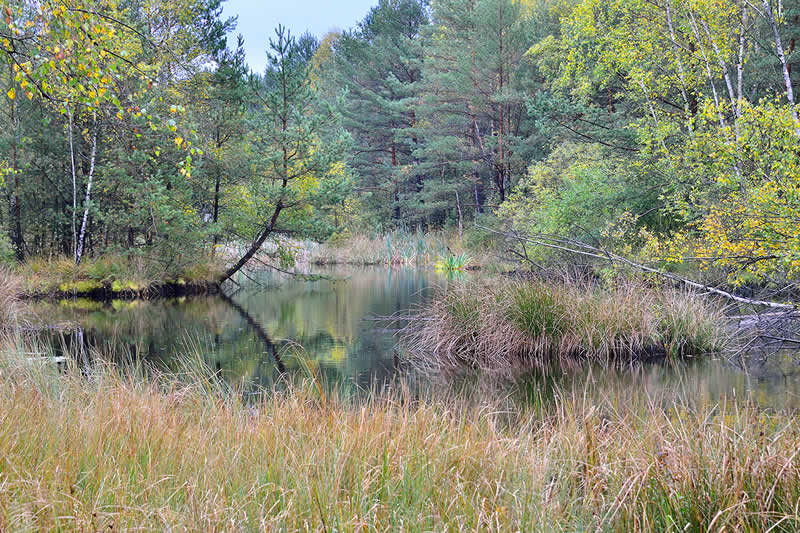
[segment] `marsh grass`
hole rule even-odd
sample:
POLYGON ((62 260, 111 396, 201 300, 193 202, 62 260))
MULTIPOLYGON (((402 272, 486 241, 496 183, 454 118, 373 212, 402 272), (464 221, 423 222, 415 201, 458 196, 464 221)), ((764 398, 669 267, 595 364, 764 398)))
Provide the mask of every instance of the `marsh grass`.
POLYGON ((668 289, 654 289, 637 282, 624 282, 608 290, 585 283, 530 281, 482 281, 448 286, 422 311, 405 333, 405 343, 413 364, 427 373, 450 374, 471 370, 510 376, 568 361, 584 361, 609 365, 660 357, 692 357, 721 351, 726 342, 723 315, 708 302, 691 293, 668 289))
POLYGON ((508 396, 442 393, 415 396, 404 390, 375 395, 365 403, 351 403, 329 394, 322 400, 312 380, 283 391, 265 392, 256 403, 244 403, 239 396, 217 386, 212 373, 188 365, 181 377, 123 370, 97 360, 90 369, 71 364, 64 368, 23 355, 30 348, 24 339, 5 339, 0 366, 0 530, 11 531, 131 529, 213 531, 227 530, 406 531, 452 530, 527 531, 570 530, 635 531, 733 530, 790 531, 800 528, 800 466, 797 458, 799 422, 792 414, 764 412, 748 404, 691 405, 635 394, 634 385, 598 398, 579 388, 556 388, 549 401, 517 404, 508 396))

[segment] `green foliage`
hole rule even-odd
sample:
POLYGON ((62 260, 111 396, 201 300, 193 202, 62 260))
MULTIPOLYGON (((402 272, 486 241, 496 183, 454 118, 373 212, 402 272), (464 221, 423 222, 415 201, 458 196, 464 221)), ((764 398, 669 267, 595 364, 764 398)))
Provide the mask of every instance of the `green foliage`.
POLYGON ((224 41, 235 22, 222 16, 219 0, 144 1, 91 0, 78 4, 57 0, 34 4, 11 0, 0 21, 1 99, 0 157, 4 190, 1 222, 18 257, 75 255, 84 235, 88 256, 123 253, 159 262, 165 271, 178 272, 243 242, 262 242, 265 230, 350 248, 363 259, 383 263, 430 262, 451 252, 399 233, 457 228, 471 250, 495 247, 471 222, 490 220, 520 231, 558 235, 605 246, 618 252, 674 265, 693 257, 726 272, 733 283, 794 279, 800 274, 800 253, 792 236, 798 209, 796 142, 800 135, 796 100, 800 4, 795 0, 779 4, 700 0, 641 1, 552 0, 382 0, 352 29, 327 35, 321 42, 307 35, 295 39, 281 27, 270 45, 267 71, 250 75, 241 39, 229 50, 224 41))
POLYGON ((497 216, 509 222, 512 228, 523 233, 553 235, 579 239, 594 245, 601 244, 622 251, 639 239, 638 232, 641 227, 662 228, 670 221, 651 213, 635 215, 649 210, 651 206, 658 203, 661 189, 658 185, 658 177, 648 172, 645 167, 630 169, 631 163, 598 144, 580 144, 567 142, 555 148, 545 161, 534 164, 506 203, 499 208, 497 216), (648 176, 656 179, 647 180, 648 176))
POLYGON ((795 278, 800 272, 800 243, 793 237, 800 215, 800 164, 796 155, 798 124, 787 107, 768 99, 755 105, 743 102, 735 133, 731 127, 721 128, 717 122, 717 108, 710 103, 703 107, 697 120, 696 133, 688 139, 684 150, 673 157, 690 185, 687 189, 678 188, 670 199, 672 207, 691 223, 689 235, 677 235, 673 240, 662 245, 671 249, 672 257, 693 253, 705 259, 706 266, 715 263, 729 270, 733 282, 744 282, 750 275, 795 278))

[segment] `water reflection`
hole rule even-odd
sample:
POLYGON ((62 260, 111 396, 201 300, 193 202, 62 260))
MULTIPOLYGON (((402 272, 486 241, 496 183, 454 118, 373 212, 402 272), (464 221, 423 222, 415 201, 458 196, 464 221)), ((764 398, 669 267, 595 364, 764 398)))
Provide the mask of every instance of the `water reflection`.
MULTIPOLYGON (((615 404, 630 404, 643 401, 667 407, 679 404, 689 407, 714 405, 731 401, 748 401, 763 407, 778 409, 789 408, 795 409, 800 408, 800 375, 797 371, 787 372, 786 367, 775 361, 769 370, 762 369, 742 370, 726 358, 705 357, 689 361, 666 361, 641 365, 631 368, 591 368, 575 369, 565 372, 554 371, 525 376, 514 388, 514 394, 523 399, 538 402, 555 401, 556 397, 565 393, 587 398, 596 403, 611 402, 615 404)), ((787 354, 775 353, 777 360, 782 358, 787 354)))
MULTIPOLYGON (((63 351, 85 358, 96 348, 103 354, 115 354, 121 360, 146 361, 164 369, 178 369, 177 356, 197 353, 208 368, 219 372, 229 382, 250 387, 271 386, 285 376, 305 375, 312 364, 315 375, 340 388, 362 391, 391 380, 397 373, 398 360, 396 332, 404 320, 386 321, 375 318, 404 315, 430 298, 435 287, 451 282, 445 276, 428 270, 371 268, 327 271, 331 279, 305 281, 270 272, 261 273, 256 283, 229 298, 215 297, 146 302, 120 302, 102 303, 76 300, 38 304, 35 312, 44 323, 57 329, 46 332, 63 351)), ((529 377, 519 387, 521 394, 546 399, 556 390, 581 390, 598 397, 613 396, 622 400, 635 395, 684 402, 718 402, 728 398, 746 398, 769 407, 800 407, 800 368, 797 350, 769 351, 745 353, 732 361, 704 357, 688 364, 663 363, 622 370, 589 369, 553 372, 529 377)))
POLYGON ((219 371, 229 382, 269 387, 285 374, 303 374, 312 363, 316 374, 329 383, 364 389, 390 380, 397 373, 396 329, 404 325, 402 320, 389 321, 378 318, 404 314, 423 303, 432 293, 434 286, 447 283, 446 278, 426 270, 339 269, 326 273, 330 278, 309 282, 270 272, 262 272, 252 286, 228 298, 222 296, 149 302, 140 301, 103 303, 75 300, 40 304, 35 312, 45 323, 60 324, 63 332, 56 343, 77 353, 73 332, 77 326, 85 330, 85 342, 103 353, 115 354, 121 359, 145 360, 167 370, 177 368, 176 355, 199 353, 208 367, 219 371))

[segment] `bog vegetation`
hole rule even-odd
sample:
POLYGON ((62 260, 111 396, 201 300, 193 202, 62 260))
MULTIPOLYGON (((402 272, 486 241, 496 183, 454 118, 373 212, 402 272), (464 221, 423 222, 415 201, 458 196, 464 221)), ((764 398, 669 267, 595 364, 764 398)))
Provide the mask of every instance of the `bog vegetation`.
POLYGON ((536 370, 545 371, 579 361, 609 366, 653 359, 704 356, 721 352, 725 345, 724 317, 712 305, 687 292, 651 288, 627 282, 609 289, 583 284, 563 282, 508 282, 489 284, 484 281, 455 287, 441 293, 427 309, 420 313, 405 337, 416 366, 435 374, 452 374, 472 370, 485 374, 511 377, 536 370))

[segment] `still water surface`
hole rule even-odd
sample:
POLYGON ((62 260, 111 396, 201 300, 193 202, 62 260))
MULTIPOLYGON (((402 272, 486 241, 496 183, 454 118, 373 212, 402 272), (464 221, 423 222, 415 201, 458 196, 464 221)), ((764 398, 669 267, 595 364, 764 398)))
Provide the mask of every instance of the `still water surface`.
MULTIPOLYGON (((47 334, 60 346, 75 348, 76 344, 110 353, 121 359, 140 359, 165 369, 178 369, 177 357, 198 353, 202 363, 231 382, 251 388, 270 386, 285 374, 298 376, 311 371, 341 390, 364 391, 391 381, 397 374, 402 355, 397 349, 397 328, 405 325, 402 320, 387 321, 381 318, 404 315, 426 302, 437 288, 451 282, 433 271, 412 269, 350 268, 324 272, 330 279, 306 281, 269 272, 262 273, 256 281, 228 299, 219 296, 145 302, 64 302, 39 304, 37 314, 58 327, 47 334)), ((800 407, 800 358, 796 352, 784 351, 770 354, 751 354, 732 361, 708 358, 685 364, 652 364, 630 371, 575 371, 530 379, 531 387, 544 388, 566 382, 591 389, 592 393, 601 395, 606 391, 634 390, 644 394, 716 402, 728 397, 745 398, 770 407, 800 407)))

